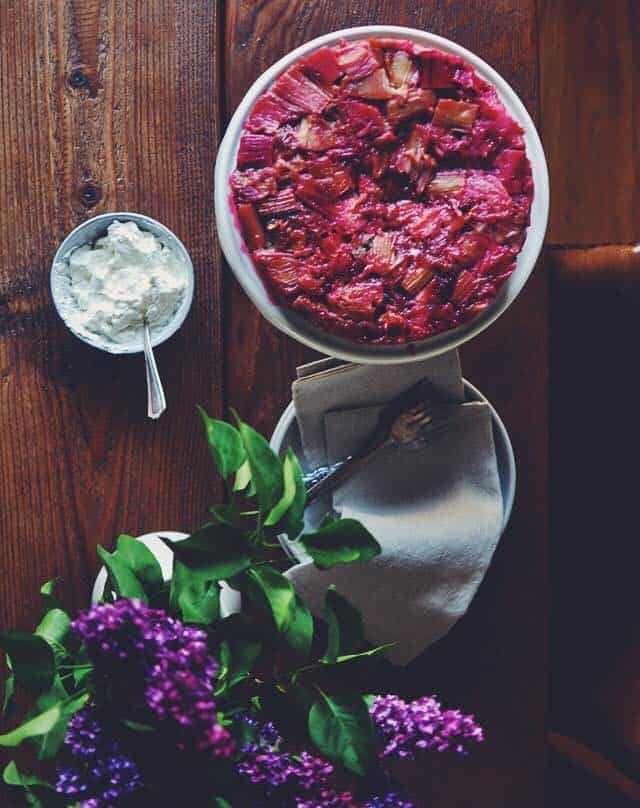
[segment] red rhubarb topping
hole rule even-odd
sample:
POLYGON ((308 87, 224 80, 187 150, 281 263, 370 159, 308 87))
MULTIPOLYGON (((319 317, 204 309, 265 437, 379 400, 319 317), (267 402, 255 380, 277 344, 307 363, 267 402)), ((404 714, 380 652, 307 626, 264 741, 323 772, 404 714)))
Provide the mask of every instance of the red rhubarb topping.
POLYGON ((494 88, 481 79, 463 59, 399 39, 354 40, 318 49, 281 75, 255 105, 246 123, 230 185, 244 239, 257 267, 278 302, 304 314, 321 328, 362 342, 390 344, 421 340, 470 320, 488 307, 515 267, 529 221, 533 184, 521 128, 506 112, 494 88))

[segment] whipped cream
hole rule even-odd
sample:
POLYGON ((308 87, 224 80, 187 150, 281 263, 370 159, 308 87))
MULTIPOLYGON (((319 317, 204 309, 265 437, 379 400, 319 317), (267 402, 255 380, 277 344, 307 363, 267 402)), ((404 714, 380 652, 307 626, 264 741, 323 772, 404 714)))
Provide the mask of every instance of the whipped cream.
POLYGON ((108 227, 107 234, 92 245, 82 246, 72 251, 66 260, 67 303, 64 315, 72 328, 103 337, 106 341, 120 345, 140 340, 144 319, 148 321, 152 332, 160 330, 167 325, 180 305, 187 286, 187 268, 185 262, 171 249, 167 247, 152 233, 142 230, 132 221, 115 221, 108 227))

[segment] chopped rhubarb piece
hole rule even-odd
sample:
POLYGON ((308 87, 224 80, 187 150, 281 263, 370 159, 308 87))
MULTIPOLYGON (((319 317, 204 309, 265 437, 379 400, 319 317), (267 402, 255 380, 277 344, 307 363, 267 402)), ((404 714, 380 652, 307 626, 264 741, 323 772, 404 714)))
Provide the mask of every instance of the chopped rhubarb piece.
POLYGON ((244 238, 250 250, 262 249, 265 245, 265 238, 261 223, 252 204, 247 203, 237 205, 237 213, 244 238))
POLYGON ((285 108, 298 113, 322 113, 331 99, 331 95, 302 72, 299 66, 294 66, 279 77, 274 84, 273 93, 278 97, 285 108))
POLYGON ((317 115, 308 115, 302 119, 297 132, 297 142, 300 148, 315 151, 325 151, 335 145, 335 136, 329 123, 321 117, 317 115))
POLYGON ((296 113, 284 107, 280 99, 275 96, 272 92, 268 92, 259 99, 254 106, 248 121, 248 129, 255 132, 273 133, 277 132, 282 123, 292 120, 296 117, 296 113))
POLYGON ((338 62, 335 48, 325 47, 319 49, 304 59, 303 66, 307 69, 324 84, 333 84, 344 73, 338 62))
POLYGON ((478 105, 450 99, 440 99, 436 106, 433 118, 433 125, 464 131, 471 131, 478 111, 478 105))
POLYGON ((241 139, 238 152, 237 161, 239 167, 244 168, 251 166, 262 167, 272 165, 273 157, 274 136, 270 135, 245 132, 241 139))
POLYGON ((494 164, 498 171, 503 182, 507 182, 523 175, 526 167, 526 156, 524 150, 505 149, 499 153, 494 162, 494 164))
POLYGON ((407 229, 414 238, 423 240, 431 237, 438 231, 446 214, 441 208, 424 208, 421 214, 415 219, 408 224, 407 229))
POLYGON ((395 263, 395 251, 394 247, 395 239, 395 234, 388 232, 377 234, 372 240, 367 258, 372 271, 377 274, 382 275, 386 275, 393 271, 395 263))
POLYGON ((337 62, 340 67, 352 81, 356 81, 364 78, 381 66, 381 60, 378 52, 376 52, 369 42, 365 40, 356 40, 354 41, 345 41, 340 44, 336 51, 337 62))
POLYGON ((508 114, 494 89, 460 58, 404 40, 383 39, 349 41, 319 49, 294 65, 259 99, 246 122, 231 187, 243 236, 261 276, 282 305, 292 308, 321 328, 364 343, 391 344, 424 339, 468 321, 490 305, 513 270, 526 237, 533 194, 532 175, 520 126, 508 114))
POLYGON ((416 69, 413 61, 406 52, 400 50, 392 53, 387 60, 387 69, 391 83, 396 88, 407 88, 416 79, 416 69))
POLYGON ((394 126, 409 118, 414 116, 433 112, 436 102, 436 95, 431 90, 415 88, 408 91, 406 97, 395 97, 388 101, 387 106, 387 116, 390 123, 394 126))
POLYGON ((458 194, 465 188, 465 173, 458 171, 445 171, 438 172, 428 186, 428 190, 431 195, 440 195, 449 196, 458 194))
POLYGON ((425 60, 421 76, 421 86, 436 89, 448 89, 456 86, 455 78, 458 67, 454 57, 449 57, 445 60, 439 56, 425 60))
POLYGON ((348 84, 345 91, 350 95, 357 97, 374 100, 387 100, 393 98, 396 94, 396 92, 390 83, 386 72, 383 68, 379 68, 364 79, 360 81, 348 84))
POLYGON ((460 305, 468 301, 475 291, 476 287, 476 280, 472 272, 465 270, 458 277, 450 299, 451 302, 456 305, 460 305))
POLYGON ((302 210, 302 206, 295 196, 293 188, 289 186, 263 202, 258 208, 259 212, 262 216, 275 215, 279 215, 302 210))
POLYGON ((401 282, 403 289, 411 295, 415 295, 422 290, 433 277, 434 273, 431 267, 430 261, 421 255, 416 260, 415 265, 406 273, 401 282))
POLYGON ((294 191, 297 198, 306 205, 328 218, 333 216, 334 212, 331 182, 331 178, 319 179, 303 175, 299 179, 295 187, 294 191))
POLYGON ((313 276, 307 267, 293 255, 273 250, 261 249, 253 253, 256 261, 263 269, 270 280, 281 294, 289 297, 297 293, 301 290, 308 291, 318 291, 321 287, 321 280, 313 276))
POLYGON ((470 172, 467 177, 462 202, 464 206, 469 208, 468 214, 471 218, 483 222, 495 222, 507 219, 513 215, 514 209, 514 203, 503 183, 496 175, 486 173, 470 172))
POLYGON ((275 170, 271 167, 266 167, 261 169, 249 169, 245 171, 236 171, 232 177, 231 183, 236 199, 241 202, 256 202, 261 200, 276 193, 277 187, 275 176, 275 170))
POLYGON ((340 284, 327 294, 327 300, 335 309, 357 319, 372 319, 378 306, 382 303, 384 295, 384 289, 382 281, 355 282, 348 286, 340 284))
POLYGON ((381 135, 385 130, 386 125, 383 116, 377 108, 369 104, 352 100, 346 100, 340 106, 340 111, 345 121, 353 130, 355 135, 360 138, 369 137, 367 136, 375 137, 381 135))

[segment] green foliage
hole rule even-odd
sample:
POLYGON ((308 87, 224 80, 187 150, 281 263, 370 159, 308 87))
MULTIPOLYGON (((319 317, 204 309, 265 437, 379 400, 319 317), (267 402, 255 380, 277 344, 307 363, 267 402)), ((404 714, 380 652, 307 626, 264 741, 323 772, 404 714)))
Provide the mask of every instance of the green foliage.
POLYGON ((330 517, 325 519, 323 523, 317 531, 304 534, 298 539, 319 569, 329 569, 337 564, 371 560, 381 552, 380 546, 376 540, 361 523, 353 519, 337 519, 330 517))
MULTIPOLYGON (((307 494, 300 464, 290 447, 281 459, 262 436, 237 418, 237 426, 213 419, 200 409, 210 453, 226 485, 228 500, 211 508, 211 521, 180 542, 161 537, 173 554, 172 580, 164 582, 159 562, 143 543, 125 534, 119 536, 112 551, 97 547, 108 576, 102 599, 133 598, 163 609, 185 622, 203 627, 220 666, 215 683, 220 720, 239 733, 234 717, 241 712, 258 712, 309 736, 305 741, 353 774, 363 776, 372 762, 373 735, 366 702, 360 693, 334 693, 333 673, 343 664, 375 657, 387 648, 370 648, 365 641, 361 616, 356 608, 332 587, 327 593, 323 615, 326 632, 282 572, 286 557, 277 540, 283 534, 301 543, 320 568, 372 558, 381 551, 377 542, 359 522, 328 517, 317 530, 301 535, 307 494), (242 612, 223 618, 220 612, 220 584, 225 581, 242 594, 242 612)), ((41 760, 58 755, 71 715, 89 700, 110 698, 110 687, 96 680, 86 649, 70 631, 71 619, 55 596, 55 580, 41 586, 45 610, 33 634, 0 633, 0 646, 7 654, 8 673, 5 684, 4 709, 12 701, 14 688, 26 687, 36 695, 33 706, 22 725, 0 736, 0 746, 13 747, 27 741, 41 760)), ((35 777, 21 774, 13 762, 5 770, 5 783, 23 790, 27 803, 38 806, 48 785, 35 777)), ((139 733, 141 744, 155 727, 134 711, 116 716, 125 732, 139 733)), ((209 794, 233 795, 234 791, 221 781, 209 794)), ((217 808, 232 808, 223 796, 207 797, 217 808)))
POLYGON ((38 692, 42 692, 51 686, 55 673, 55 663, 54 652, 50 644, 41 637, 18 632, 0 633, 0 648, 6 652, 10 659, 15 683, 28 689, 38 692))
POLYGON ((358 653, 364 646, 364 634, 361 614, 357 609, 338 593, 335 587, 330 587, 326 593, 324 613, 328 629, 327 647, 323 660, 328 663, 335 663, 339 657, 358 653))
POLYGON ((206 435, 210 451, 219 472, 225 480, 234 472, 238 471, 245 463, 246 455, 243 442, 237 430, 229 423, 209 417, 203 408, 198 407, 205 426, 206 435))
POLYGON ((318 697, 309 711, 308 723, 310 737, 321 753, 330 759, 339 762, 348 770, 357 775, 364 776, 373 761, 374 751, 374 731, 366 702, 361 695, 351 694, 328 695, 318 688, 318 697))

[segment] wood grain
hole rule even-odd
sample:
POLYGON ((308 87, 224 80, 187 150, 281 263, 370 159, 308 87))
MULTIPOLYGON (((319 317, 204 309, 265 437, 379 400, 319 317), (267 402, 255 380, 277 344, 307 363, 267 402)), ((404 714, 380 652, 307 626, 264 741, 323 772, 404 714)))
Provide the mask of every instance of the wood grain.
POLYGON ((195 410, 196 401, 218 413, 222 409, 220 279, 212 206, 212 170, 218 133, 216 119, 217 84, 215 3, 186 3, 175 0, 6 0, 0 4, 0 390, 0 567, 6 576, 0 591, 0 625, 29 627, 38 610, 35 596, 39 582, 60 575, 68 604, 84 605, 95 566, 95 544, 110 545, 118 532, 139 533, 161 528, 190 529, 202 519, 213 492, 209 462, 195 410), (170 406, 159 423, 148 422, 142 358, 111 357, 86 347, 67 333, 54 312, 48 288, 49 266, 58 243, 77 222, 107 209, 145 212, 167 224, 183 239, 195 264, 197 293, 195 306, 182 331, 157 352, 170 406))
POLYGON ((639 239, 640 205, 640 166, 637 158, 640 145, 639 107, 640 81, 640 54, 637 47, 640 36, 640 4, 632 0, 539 0, 541 97, 542 101, 542 135, 551 174, 552 204, 548 239, 551 243, 576 245, 631 241, 639 239))
MULTIPOLYGON (((543 803, 547 596, 546 579, 548 514, 544 504, 548 498, 548 283, 542 263, 515 305, 500 321, 463 352, 465 375, 489 396, 506 420, 519 462, 518 498, 510 529, 503 539, 492 568, 468 616, 447 637, 407 671, 406 680, 397 685, 418 694, 426 688, 477 713, 486 724, 489 740, 484 749, 463 764, 442 759, 402 772, 419 804, 461 808, 478 802, 493 808, 539 808, 543 803)), ((497 0, 489 13, 483 0, 415 3, 354 0, 350 3, 241 0, 226 3, 226 112, 227 118, 254 79, 272 63, 294 47, 322 33, 357 24, 388 23, 418 27, 455 39, 493 64, 517 90, 533 114, 537 114, 537 35, 534 3, 523 0, 497 0)), ((306 354, 264 322, 232 281, 227 290, 227 397, 264 428, 271 428, 290 396, 290 384, 295 365, 306 354)))

